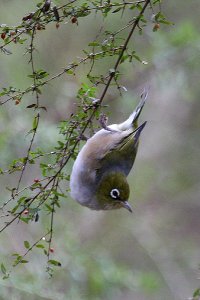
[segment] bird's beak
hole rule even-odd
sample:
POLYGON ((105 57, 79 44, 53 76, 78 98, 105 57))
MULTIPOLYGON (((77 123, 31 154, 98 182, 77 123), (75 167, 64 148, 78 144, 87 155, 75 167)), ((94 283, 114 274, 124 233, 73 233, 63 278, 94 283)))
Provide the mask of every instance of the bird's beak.
POLYGON ((128 211, 132 213, 133 212, 131 207, 129 203, 127 202, 129 201, 122 201, 121 203, 123 207, 127 209, 128 211))

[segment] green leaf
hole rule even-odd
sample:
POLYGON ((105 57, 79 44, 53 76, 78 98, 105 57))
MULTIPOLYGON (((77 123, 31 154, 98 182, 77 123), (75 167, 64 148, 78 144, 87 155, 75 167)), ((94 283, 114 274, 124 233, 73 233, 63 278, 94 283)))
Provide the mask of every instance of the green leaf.
POLYGON ((13 253, 12 256, 17 256, 15 257, 21 256, 17 253, 13 253))
POLYGON ((53 212, 53 209, 50 205, 46 204, 45 203, 45 207, 46 207, 48 211, 53 212))
POLYGON ((119 7, 112 12, 112 13, 116 13, 119 12, 122 8, 123 7, 119 7))
POLYGON ((26 223, 27 225, 30 219, 28 218, 20 217, 20 220, 26 223))
POLYGON ((99 46, 100 44, 98 42, 94 41, 92 42, 91 42, 87 45, 90 46, 94 46, 92 47, 96 46, 99 46))
POLYGON ((34 103, 29 105, 25 108, 30 108, 37 107, 37 104, 34 103))
POLYGON ((194 292, 193 297, 195 297, 200 296, 200 288, 199 288, 194 292))
POLYGON ((30 245, 28 241, 24 241, 24 247, 27 249, 31 248, 30 247, 30 245))
POLYGON ((142 61, 139 56, 135 55, 132 55, 132 57, 133 57, 140 62, 142 62, 142 61))
POLYGON ((62 197, 67 198, 67 197, 64 193, 60 193, 56 191, 52 191, 53 194, 59 197, 62 197))
POLYGON ((1 263, 1 272, 4 274, 6 274, 6 269, 3 263, 1 263))
POLYGON ((19 262, 24 264, 30 262, 27 260, 22 260, 19 262))
POLYGON ((12 215, 13 214, 16 212, 20 205, 18 203, 11 211, 12 215))
POLYGON ((61 267, 61 263, 59 261, 53 260, 49 260, 48 263, 52 265, 61 267))
POLYGON ((142 11, 143 8, 141 4, 138 3, 136 6, 139 11, 142 11))
POLYGON ((39 248, 44 249, 44 245, 40 244, 37 244, 36 247, 39 248))
POLYGON ((36 129, 38 125, 38 117, 37 116, 35 117, 34 118, 32 126, 32 130, 36 130, 36 129))
POLYGON ((129 55, 123 55, 121 59, 120 63, 122 63, 129 58, 129 55))
POLYGON ((175 23, 165 20, 161 20, 158 22, 168 25, 174 25, 175 23))
POLYGON ((67 70, 66 69, 66 73, 70 75, 73 75, 74 73, 75 72, 71 69, 67 70))

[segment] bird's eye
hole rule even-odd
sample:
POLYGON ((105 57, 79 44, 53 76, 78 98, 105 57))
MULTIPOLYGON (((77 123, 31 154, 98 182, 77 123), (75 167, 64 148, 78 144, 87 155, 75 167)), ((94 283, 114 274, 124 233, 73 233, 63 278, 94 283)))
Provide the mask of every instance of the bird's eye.
POLYGON ((114 199, 119 199, 120 193, 118 189, 112 189, 110 193, 110 196, 114 199))

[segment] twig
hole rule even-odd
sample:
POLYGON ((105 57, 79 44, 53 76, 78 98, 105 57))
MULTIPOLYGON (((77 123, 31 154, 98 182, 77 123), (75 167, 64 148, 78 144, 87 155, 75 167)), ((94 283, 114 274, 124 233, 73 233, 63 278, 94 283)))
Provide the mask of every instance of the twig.
MULTIPOLYGON (((150 2, 150 0, 146 0, 145 3, 138 16, 135 20, 131 29, 127 37, 116 62, 114 66, 113 71, 109 73, 108 78, 108 80, 103 90, 100 98, 98 102, 99 105, 95 107, 94 105, 94 108, 91 114, 85 124, 80 134, 81 137, 93 119, 97 110, 99 106, 103 101, 109 87, 113 78, 114 78, 117 70, 119 66, 121 60, 129 42, 145 10, 150 2)), ((68 162, 75 150, 80 140, 81 139, 77 138, 69 154, 66 159, 62 164, 59 169, 51 179, 43 186, 43 190, 45 190, 61 172, 68 162)), ((11 220, 0 230, 0 233, 6 228, 14 222, 23 213, 24 209, 23 209, 11 220)), ((40 195, 41 191, 40 191, 28 202, 28 208, 34 202, 36 198, 40 195)))

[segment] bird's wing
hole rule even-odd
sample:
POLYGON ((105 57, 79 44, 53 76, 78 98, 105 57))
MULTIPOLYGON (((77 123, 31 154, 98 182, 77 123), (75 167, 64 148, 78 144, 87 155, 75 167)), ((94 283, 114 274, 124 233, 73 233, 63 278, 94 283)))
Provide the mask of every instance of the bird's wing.
POLYGON ((97 176, 100 176, 104 174, 104 172, 109 170, 112 171, 117 171, 117 170, 122 172, 127 176, 129 173, 133 165, 137 152, 139 137, 143 129, 146 124, 146 122, 133 131, 134 132, 128 133, 118 140, 116 138, 116 142, 112 147, 112 148, 107 149, 107 150, 101 158, 99 158, 98 163, 96 170, 97 172, 97 176))

